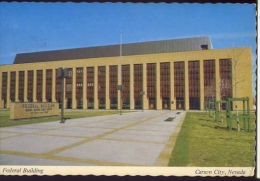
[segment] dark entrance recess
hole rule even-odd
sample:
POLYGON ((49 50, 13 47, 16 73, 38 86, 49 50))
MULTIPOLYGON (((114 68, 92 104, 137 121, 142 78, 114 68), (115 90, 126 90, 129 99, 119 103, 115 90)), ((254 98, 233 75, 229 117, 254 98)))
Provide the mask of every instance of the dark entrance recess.
POLYGON ((83 99, 79 98, 78 100, 77 98, 77 109, 83 109, 83 99))
POLYGON ((88 101, 88 109, 94 109, 94 99, 93 98, 89 98, 88 101))
POLYGON ((57 101, 59 104, 59 109, 61 109, 61 99, 57 99, 57 101))
POLYGON ((72 109, 72 99, 70 98, 68 98, 67 103, 67 109, 72 109))
POLYGON ((105 109, 106 103, 105 98, 100 98, 99 101, 99 109, 105 109))
POLYGON ((162 98, 162 109, 170 109, 170 98, 162 98))
POLYGON ((190 110, 199 110, 200 108, 200 98, 195 97, 191 97, 189 98, 190 110))
POLYGON ((125 109, 130 109, 130 99, 129 98, 125 98, 124 100, 123 98, 123 103, 122 108, 125 109))
POLYGON ((142 109, 142 99, 135 99, 135 109, 142 109))
POLYGON ((149 109, 156 109, 156 102, 155 98, 149 98, 149 109))
POLYGON ((117 109, 117 99, 116 98, 112 98, 110 101, 110 109, 117 109))
POLYGON ((179 98, 177 96, 176 101, 176 109, 179 110, 183 110, 185 108, 184 105, 184 98, 183 97, 179 98))

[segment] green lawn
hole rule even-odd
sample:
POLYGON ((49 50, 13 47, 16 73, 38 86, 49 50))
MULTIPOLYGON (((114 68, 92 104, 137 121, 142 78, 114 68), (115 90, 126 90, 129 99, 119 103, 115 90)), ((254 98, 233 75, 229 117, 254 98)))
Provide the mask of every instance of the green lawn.
MULTIPOLYGON (((31 124, 46 122, 58 121, 60 120, 60 116, 54 117, 36 118, 23 120, 15 121, 10 121, 9 117, 10 111, 8 110, 0 109, 0 127, 14 126, 18 125, 31 124)), ((117 110, 65 110, 64 113, 64 117, 72 119, 73 118, 78 118, 89 117, 98 116, 115 114, 119 114, 119 111, 117 110)), ((127 111, 123 111, 124 114, 127 111)))
POLYGON ((201 112, 199 113, 191 112, 187 112, 186 117, 184 121, 169 162, 169 166, 183 166, 222 167, 250 167, 254 166, 255 148, 255 117, 253 113, 251 115, 250 125, 252 130, 249 132, 244 131, 243 122, 241 119, 240 122, 241 131, 239 132, 236 131, 236 123, 234 119, 232 124, 233 128, 232 131, 228 131, 226 121, 222 122, 215 122, 213 118, 209 117, 206 113, 201 112))

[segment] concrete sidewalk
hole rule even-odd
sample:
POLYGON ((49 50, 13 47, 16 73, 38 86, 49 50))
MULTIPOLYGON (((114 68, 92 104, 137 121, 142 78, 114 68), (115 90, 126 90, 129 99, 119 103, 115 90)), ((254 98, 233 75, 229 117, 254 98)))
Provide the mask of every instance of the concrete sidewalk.
POLYGON ((135 112, 125 113, 122 115, 114 115, 74 119, 67 120, 65 124, 58 123, 60 121, 27 125, 11 127, 0 128, 0 165, 28 165, 51 166, 61 165, 66 166, 86 165, 93 166, 167 166, 170 156, 183 120, 186 113, 185 111, 153 110, 146 110, 143 112, 139 111, 135 112), (173 120, 165 121, 168 118, 174 118, 173 120), (180 112, 180 114, 175 113, 180 112))

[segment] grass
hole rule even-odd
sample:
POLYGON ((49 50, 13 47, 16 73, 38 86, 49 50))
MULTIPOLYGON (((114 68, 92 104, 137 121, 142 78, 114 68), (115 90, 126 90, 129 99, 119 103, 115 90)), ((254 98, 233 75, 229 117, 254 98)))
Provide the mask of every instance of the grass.
MULTIPOLYGON (((5 127, 21 125, 29 124, 33 124, 47 122, 58 121, 60 120, 60 116, 54 117, 48 117, 36 118, 13 121, 10 121, 10 110, 6 109, 0 109, 0 127, 5 127)), ((64 117, 67 118, 73 119, 74 118, 81 118, 88 117, 99 116, 115 114, 119 114, 119 111, 117 110, 65 110, 64 113, 64 117)), ((128 111, 123 111, 123 113, 126 112, 130 112, 128 111)))
POLYGON ((249 132, 244 131, 244 127, 242 119, 240 122, 241 131, 239 132, 236 131, 236 123, 234 119, 231 126, 233 126, 232 131, 228 131, 226 121, 222 122, 215 122, 213 118, 202 112, 198 113, 192 112, 187 112, 186 116, 179 134, 173 151, 171 157, 169 161, 169 166, 184 166, 223 167, 254 167, 255 147, 255 116, 252 112, 250 121, 251 131, 249 132))

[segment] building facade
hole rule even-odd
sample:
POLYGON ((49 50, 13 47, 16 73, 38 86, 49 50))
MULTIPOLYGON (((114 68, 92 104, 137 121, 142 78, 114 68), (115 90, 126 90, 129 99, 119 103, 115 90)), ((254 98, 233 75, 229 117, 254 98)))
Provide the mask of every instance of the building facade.
MULTIPOLYGON (((250 47, 224 49, 213 49, 209 37, 194 38, 127 44, 122 44, 122 57, 119 53, 120 45, 115 45, 74 49, 18 54, 13 65, 0 65, 0 108, 10 108, 11 102, 61 102, 61 80, 57 75, 58 67, 67 68, 69 76, 65 79, 64 88, 64 108, 71 109, 165 109, 175 110, 177 109, 192 110, 203 110, 205 101, 210 100, 224 100, 229 97, 250 97, 250 110, 253 106, 252 85, 252 69, 251 64, 252 60, 251 49, 250 47), (122 90, 118 90, 118 85, 122 85, 122 90)), ((242 109, 242 104, 238 104, 238 108, 242 109)))

